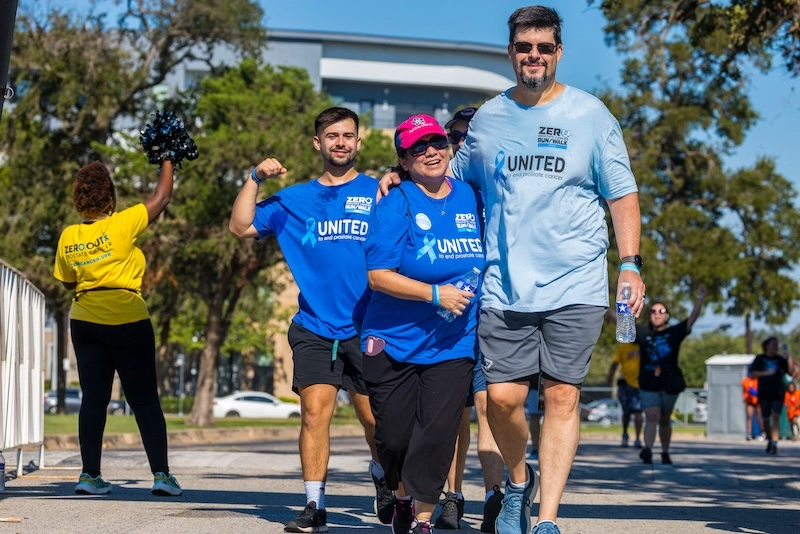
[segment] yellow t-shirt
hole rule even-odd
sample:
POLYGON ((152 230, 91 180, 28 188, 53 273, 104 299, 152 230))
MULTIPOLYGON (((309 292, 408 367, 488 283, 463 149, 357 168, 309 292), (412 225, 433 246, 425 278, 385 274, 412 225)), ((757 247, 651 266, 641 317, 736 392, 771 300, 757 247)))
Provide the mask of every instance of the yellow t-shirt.
POLYGON ((620 373, 628 385, 637 388, 639 387, 640 348, 638 344, 634 343, 622 343, 618 345, 614 355, 613 361, 619 364, 620 368, 620 373))
POLYGON ((146 305, 140 294, 142 280, 145 270, 145 256, 135 245, 136 239, 148 225, 148 215, 145 205, 141 203, 94 222, 71 225, 62 232, 57 248, 54 277, 64 282, 77 282, 76 296, 71 305, 70 318, 99 324, 112 325, 126 324, 150 318, 146 305), (113 290, 86 291, 93 288, 121 288, 113 290))

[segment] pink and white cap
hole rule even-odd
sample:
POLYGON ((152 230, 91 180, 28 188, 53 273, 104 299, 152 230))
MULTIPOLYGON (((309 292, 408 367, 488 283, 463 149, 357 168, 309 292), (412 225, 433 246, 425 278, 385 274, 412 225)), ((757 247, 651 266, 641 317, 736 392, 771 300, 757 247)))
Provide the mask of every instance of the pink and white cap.
POLYGON ((429 134, 436 134, 446 137, 446 132, 438 123, 435 118, 429 115, 419 114, 410 117, 401 123, 397 128, 395 134, 395 145, 397 150, 410 148, 416 141, 429 134))

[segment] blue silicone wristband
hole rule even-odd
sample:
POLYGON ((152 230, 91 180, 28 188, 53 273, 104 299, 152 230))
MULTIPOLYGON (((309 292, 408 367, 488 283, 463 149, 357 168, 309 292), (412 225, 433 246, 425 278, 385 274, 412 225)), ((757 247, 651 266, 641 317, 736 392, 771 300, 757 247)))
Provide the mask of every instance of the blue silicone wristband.
POLYGON ((431 303, 435 306, 439 306, 440 302, 439 301, 439 286, 433 283, 432 288, 432 301, 431 303))
POLYGON ((251 177, 257 184, 261 184, 264 180, 258 178, 256 172, 256 168, 254 167, 251 172, 251 177))
POLYGON ((625 271, 633 271, 637 273, 637 274, 641 274, 639 269, 635 264, 629 263, 622 263, 620 267, 620 272, 625 271))

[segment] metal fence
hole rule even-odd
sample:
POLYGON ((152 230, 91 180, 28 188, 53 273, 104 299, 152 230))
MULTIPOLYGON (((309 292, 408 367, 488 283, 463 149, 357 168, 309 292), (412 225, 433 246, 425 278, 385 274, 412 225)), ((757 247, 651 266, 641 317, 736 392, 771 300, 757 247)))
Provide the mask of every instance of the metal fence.
POLYGON ((45 299, 43 293, 35 287, 17 270, 0 260, 0 450, 17 450, 17 474, 22 472, 22 447, 39 444, 40 448, 40 465, 42 453, 44 415, 43 411, 44 381, 44 351, 45 299))

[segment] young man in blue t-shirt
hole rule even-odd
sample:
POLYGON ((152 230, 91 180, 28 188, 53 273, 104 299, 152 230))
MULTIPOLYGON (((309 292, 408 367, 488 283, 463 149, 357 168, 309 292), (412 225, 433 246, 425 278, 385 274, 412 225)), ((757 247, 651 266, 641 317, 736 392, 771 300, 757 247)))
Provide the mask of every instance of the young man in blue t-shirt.
MULTIPOLYGON (((299 442, 307 505, 300 515, 286 525, 286 532, 327 532, 324 496, 330 450, 329 428, 335 407, 337 391, 342 388, 350 394, 372 454, 371 473, 377 490, 376 507, 385 514, 392 511, 392 494, 387 489, 377 457, 374 440, 375 425, 362 373, 363 355, 354 323, 354 312, 368 296, 364 247, 377 189, 377 180, 354 170, 354 160, 360 145, 357 115, 347 108, 335 107, 324 111, 316 118, 313 142, 322 159, 324 172, 315 180, 285 188, 266 200, 256 203, 259 183, 287 172, 278 159, 267 158, 254 168, 235 201, 229 227, 238 238, 262 238, 272 235, 276 237, 300 291, 299 308, 288 331, 294 365, 293 388, 300 396, 302 424, 299 442)), ((380 519, 387 524, 392 519, 379 514, 380 519)))

